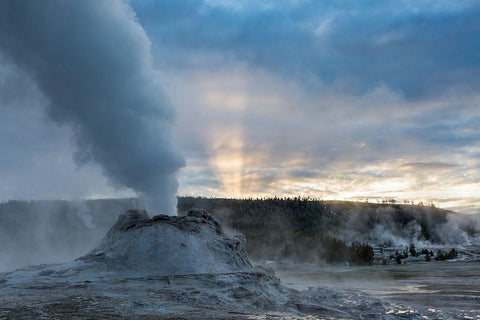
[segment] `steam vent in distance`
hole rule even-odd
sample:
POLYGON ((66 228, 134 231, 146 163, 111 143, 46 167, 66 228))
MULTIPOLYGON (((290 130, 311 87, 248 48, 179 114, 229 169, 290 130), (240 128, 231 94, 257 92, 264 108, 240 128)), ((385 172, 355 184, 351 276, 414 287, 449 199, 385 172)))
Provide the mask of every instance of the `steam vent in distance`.
POLYGON ((248 319, 269 317, 275 319, 323 319, 327 318, 356 319, 384 319, 387 312, 398 307, 360 293, 338 292, 325 288, 318 288, 301 291, 283 286, 272 270, 252 265, 247 256, 243 236, 226 234, 217 220, 204 210, 190 210, 186 216, 174 216, 160 215, 150 218, 144 210, 129 210, 119 217, 98 246, 85 255, 69 263, 32 266, 0 274, 0 319, 15 319, 132 319, 153 319, 164 318, 187 319, 248 319))

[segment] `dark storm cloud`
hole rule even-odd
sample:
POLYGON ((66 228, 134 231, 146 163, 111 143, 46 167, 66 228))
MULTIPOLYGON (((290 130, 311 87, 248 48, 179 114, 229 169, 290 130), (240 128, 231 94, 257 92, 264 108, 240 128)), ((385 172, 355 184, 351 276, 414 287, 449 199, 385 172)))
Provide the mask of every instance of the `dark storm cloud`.
POLYGON ((0 52, 33 78, 38 87, 48 101, 48 116, 58 123, 71 125, 74 131, 76 144, 75 158, 78 164, 92 160, 99 163, 112 184, 133 189, 146 198, 153 209, 172 212, 176 202, 175 195, 177 185, 175 174, 183 164, 183 159, 176 153, 172 140, 173 109, 163 96, 154 80, 150 54, 150 43, 142 28, 134 19, 134 13, 124 3, 117 1, 7 1, 1 0, 0 5, 0 52))
POLYGON ((217 65, 221 61, 241 60, 288 76, 301 79, 308 85, 314 85, 317 80, 356 93, 363 93, 382 84, 411 98, 415 98, 438 94, 439 90, 460 90, 464 92, 471 92, 479 89, 480 79, 480 58, 478 54, 480 25, 480 3, 460 1, 453 4, 443 1, 434 3, 422 1, 349 1, 336 2, 314 1, 266 1, 262 7, 258 2, 220 2, 195 0, 183 1, 168 0, 164 1, 133 1, 133 5, 148 34, 154 39, 155 53, 165 58, 160 63, 173 63, 178 67, 190 64, 206 64, 210 61, 217 65), (232 3, 231 7, 217 3, 232 3))

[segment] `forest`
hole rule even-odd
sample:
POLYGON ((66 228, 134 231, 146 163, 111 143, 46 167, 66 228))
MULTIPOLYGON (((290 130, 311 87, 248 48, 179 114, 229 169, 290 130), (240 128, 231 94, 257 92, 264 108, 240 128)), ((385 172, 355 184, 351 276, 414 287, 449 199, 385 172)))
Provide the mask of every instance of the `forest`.
POLYGON ((255 259, 290 259, 298 261, 323 261, 331 263, 347 262, 353 264, 369 264, 373 262, 373 246, 389 247, 396 246, 407 246, 414 243, 423 246, 435 244, 459 244, 478 234, 478 227, 465 216, 431 206, 388 203, 374 203, 314 200, 306 198, 236 199, 192 197, 179 197, 178 210, 180 215, 193 208, 203 208, 210 212, 233 232, 241 233, 246 237, 248 254, 255 259))
MULTIPOLYGON (((237 199, 178 197, 178 214, 183 215, 191 208, 202 208, 213 214, 222 224, 227 232, 240 233, 245 236, 248 254, 255 260, 268 260, 291 259, 295 261, 361 264, 370 264, 373 260, 373 248, 386 247, 408 248, 412 243, 417 248, 430 248, 432 244, 448 245, 465 244, 479 234, 480 224, 477 218, 429 206, 386 203, 371 203, 336 201, 325 201, 299 198, 237 199)), ((0 271, 35 263, 68 261, 86 253, 97 244, 122 213, 131 208, 142 208, 141 203, 136 198, 126 199, 108 199, 73 201, 56 200, 28 201, 11 201, 0 203, 0 239, 2 246, 0 253, 0 271)), ((431 259, 442 260, 451 258, 454 254, 448 251, 439 253, 431 259)), ((408 249, 402 250, 398 255, 400 261, 408 255, 408 249)), ((397 257, 392 257, 394 263, 397 257)))

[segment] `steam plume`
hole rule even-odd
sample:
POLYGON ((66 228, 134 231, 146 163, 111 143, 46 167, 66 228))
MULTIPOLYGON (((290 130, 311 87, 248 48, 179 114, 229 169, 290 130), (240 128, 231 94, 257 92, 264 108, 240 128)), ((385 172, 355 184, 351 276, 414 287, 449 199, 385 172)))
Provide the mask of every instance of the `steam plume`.
POLYGON ((143 29, 135 20, 135 15, 129 6, 120 0, 45 1, 14 1, 0 0, 0 49, 3 55, 11 60, 30 74, 49 101, 48 116, 58 123, 72 125, 77 148, 74 158, 79 165, 93 159, 101 165, 105 174, 114 186, 131 188, 146 200, 146 206, 157 211, 175 213, 177 183, 175 175, 178 169, 184 165, 184 160, 175 150, 172 140, 173 109, 162 95, 154 79, 154 72, 151 65, 150 42, 143 29))

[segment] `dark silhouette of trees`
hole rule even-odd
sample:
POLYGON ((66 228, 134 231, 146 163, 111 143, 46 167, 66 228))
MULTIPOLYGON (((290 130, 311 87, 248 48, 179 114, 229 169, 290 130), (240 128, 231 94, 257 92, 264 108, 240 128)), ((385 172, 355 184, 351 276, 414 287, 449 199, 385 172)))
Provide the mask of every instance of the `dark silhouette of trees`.
POLYGON ((436 256, 435 255, 435 260, 439 261, 455 259, 457 258, 457 251, 453 248, 447 253, 443 252, 442 250, 438 250, 436 256))

